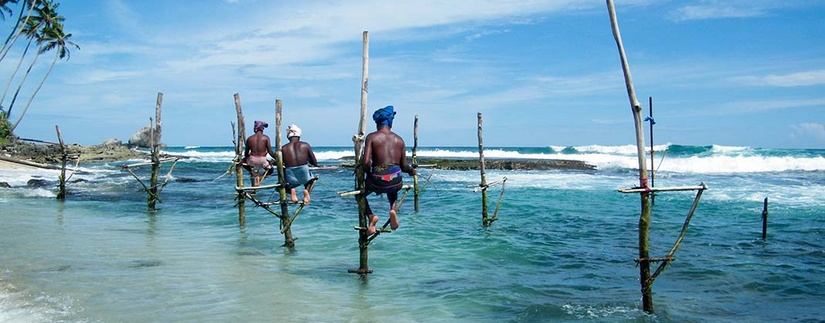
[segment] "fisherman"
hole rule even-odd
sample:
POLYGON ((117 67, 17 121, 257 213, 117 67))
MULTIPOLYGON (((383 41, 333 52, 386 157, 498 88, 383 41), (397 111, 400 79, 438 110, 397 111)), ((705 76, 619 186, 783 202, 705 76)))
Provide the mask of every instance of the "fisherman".
MULTIPOLYGON (((374 112, 373 117, 377 130, 367 135, 365 142, 365 147, 363 161, 366 176, 365 180, 367 192, 373 192, 377 194, 386 194, 390 205, 389 215, 391 229, 396 230, 399 226, 395 205, 399 191, 403 184, 401 172, 405 172, 412 176, 416 174, 415 169, 406 162, 406 150, 404 140, 391 130, 394 117, 396 113, 393 106, 387 106, 374 112)), ((370 235, 376 232, 375 226, 379 220, 378 216, 373 213, 367 200, 366 205, 366 213, 369 218, 369 226, 366 233, 370 235)))
POLYGON ((288 143, 282 146, 283 158, 285 170, 285 180, 290 190, 291 201, 295 203, 298 202, 295 188, 301 185, 304 185, 303 196, 303 205, 310 203, 310 195, 308 187, 312 177, 309 171, 309 165, 317 167, 317 161, 311 146, 307 142, 301 141, 302 130, 296 124, 291 124, 287 130, 288 143))
POLYGON ((254 121, 254 134, 248 137, 246 141, 244 156, 242 160, 243 167, 249 172, 252 178, 251 180, 253 188, 259 186, 262 179, 272 174, 274 171, 273 162, 267 159, 267 155, 271 156, 273 159, 277 159, 275 152, 271 148, 270 138, 262 132, 269 126, 265 121, 254 121))

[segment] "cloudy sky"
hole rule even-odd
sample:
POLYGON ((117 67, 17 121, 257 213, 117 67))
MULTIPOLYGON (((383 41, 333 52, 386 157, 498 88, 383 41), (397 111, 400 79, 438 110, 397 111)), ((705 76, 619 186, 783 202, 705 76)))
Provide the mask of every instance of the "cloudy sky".
MULTIPOLYGON (((274 126, 275 99, 283 100, 284 124, 295 123, 303 128, 303 138, 315 146, 350 146, 360 118, 362 32, 369 31, 369 112, 393 104, 398 112, 393 129, 411 142, 414 116, 418 116, 420 146, 475 146, 477 142, 477 112, 484 116, 484 146, 623 145, 635 143, 633 120, 606 4, 603 0, 454 0, 381 1, 161 0, 87 0, 61 1, 58 11, 66 18, 64 27, 81 49, 72 49, 70 59, 59 62, 15 132, 23 138, 56 141, 55 125, 59 125, 67 143, 96 144, 110 138, 126 140, 153 117, 157 92, 163 92, 163 141, 169 145, 232 146, 233 94, 239 93, 246 121, 267 120, 274 126)), ((638 97, 648 116, 648 99, 652 97, 656 144, 719 145, 777 148, 825 148, 825 1, 793 0, 615 0, 617 14, 638 97)), ((0 63, 0 73, 6 81, 17 62, 21 46, 0 63)), ((32 73, 35 85, 52 59, 47 53, 32 73)), ((10 31, 12 19, 5 19, 1 27, 10 31)), ((8 106, 9 94, 1 104, 8 106)))

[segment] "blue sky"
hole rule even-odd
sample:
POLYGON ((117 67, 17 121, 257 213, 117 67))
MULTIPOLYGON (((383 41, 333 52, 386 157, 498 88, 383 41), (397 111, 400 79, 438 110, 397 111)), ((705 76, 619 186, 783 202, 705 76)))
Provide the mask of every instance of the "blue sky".
MULTIPOLYGON (((71 51, 71 58, 58 64, 16 131, 20 137, 56 141, 55 125, 59 125, 66 142, 90 145, 115 137, 125 141, 153 117, 157 92, 163 92, 163 142, 169 145, 232 146, 233 93, 239 93, 247 124, 260 119, 274 123, 274 99, 283 100, 284 124, 295 123, 303 128, 303 139, 316 146, 350 146, 360 118, 360 96, 362 31, 370 31, 369 112, 393 104, 398 112, 393 128, 411 145, 414 115, 419 116, 419 146, 477 146, 477 112, 484 114, 484 146, 617 145, 635 144, 633 120, 606 5, 604 0, 420 0, 416 1, 122 0, 60 1, 59 11, 65 18, 65 29, 82 49, 71 51)), ((825 2, 801 0, 616 0, 616 9, 637 95, 647 116, 648 97, 653 97, 656 144, 719 145, 777 148, 825 148, 825 2)), ((9 75, 14 59, 0 62, 1 75, 9 75)), ((12 20, 1 23, 7 31, 12 20)))

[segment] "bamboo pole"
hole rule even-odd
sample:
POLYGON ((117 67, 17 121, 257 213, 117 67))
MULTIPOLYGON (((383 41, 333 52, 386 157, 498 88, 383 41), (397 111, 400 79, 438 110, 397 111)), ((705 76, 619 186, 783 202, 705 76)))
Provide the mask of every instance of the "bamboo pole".
POLYGON ((479 159, 480 167, 480 173, 481 181, 479 187, 481 187, 482 201, 482 223, 484 227, 490 226, 491 222, 488 218, 487 191, 488 185, 486 181, 486 166, 484 156, 483 147, 482 124, 483 119, 482 117, 482 113, 478 111, 477 116, 477 126, 479 159))
MULTIPOLYGON (((245 126, 239 94, 235 92, 234 96, 234 100, 237 118, 237 139, 235 147, 236 156, 235 158, 236 186, 243 188, 243 169, 241 160, 243 152, 243 147, 245 139, 245 126)), ((238 201, 239 219, 239 224, 244 227, 245 223, 245 195, 239 193, 237 197, 238 201)))
POLYGON ((766 240, 767 236, 768 218, 769 211, 768 210, 768 200, 767 196, 764 200, 763 204, 762 221, 762 237, 763 241, 766 240))
MULTIPOLYGON (((647 180, 647 165, 645 160, 644 141, 644 134, 641 115, 641 106, 636 97, 629 66, 622 43, 621 36, 616 16, 613 0, 606 0, 611 22, 612 31, 617 45, 625 80, 628 96, 633 114, 636 133, 636 139, 639 170, 639 187, 645 188, 648 187, 647 180)), ((650 282, 649 240, 650 214, 650 203, 649 192, 641 192, 640 196, 641 212, 638 225, 639 229, 639 260, 640 279, 643 307, 644 311, 651 314, 654 310, 651 286, 650 282)))
MULTIPOLYGON (((414 142, 412 150, 412 161, 413 165, 417 165, 417 159, 418 137, 418 116, 416 113, 414 121, 414 142)), ((418 177, 417 172, 415 176, 413 176, 414 210, 417 213, 419 210, 419 194, 420 192, 418 182, 418 177)))
POLYGON ((155 117, 154 123, 151 125, 150 133, 152 148, 152 152, 151 159, 152 163, 151 167, 150 188, 149 186, 150 192, 148 199, 148 206, 150 210, 156 210, 156 206, 158 194, 158 175, 160 164, 160 146, 162 127, 161 112, 163 93, 159 92, 157 95, 155 117))
POLYGON ((281 99, 276 99, 276 112, 275 116, 276 130, 275 140, 276 152, 276 159, 279 182, 280 186, 278 188, 280 202, 281 216, 279 216, 281 229, 283 228, 282 232, 284 235, 284 246, 288 248, 294 248, 295 245, 291 230, 291 225, 287 225, 288 216, 289 212, 286 192, 287 186, 285 178, 285 171, 283 159, 283 154, 281 140, 282 103, 281 99))
POLYGON ((356 166, 355 169, 356 185, 355 189, 362 192, 356 195, 356 200, 358 204, 359 210, 359 268, 347 270, 351 273, 357 273, 361 275, 372 273, 368 265, 368 247, 370 239, 366 232, 368 225, 366 210, 367 200, 368 193, 365 190, 364 176, 365 172, 363 168, 364 158, 362 148, 365 139, 366 131, 366 114, 367 108, 368 86, 369 48, 369 42, 368 31, 364 31, 362 43, 362 69, 360 119, 358 133, 353 136, 356 166))
POLYGON ((56 125, 56 131, 60 147, 61 155, 61 169, 59 177, 59 181, 58 192, 56 198, 59 200, 64 200, 66 195, 66 166, 68 155, 63 140, 59 125, 56 125))

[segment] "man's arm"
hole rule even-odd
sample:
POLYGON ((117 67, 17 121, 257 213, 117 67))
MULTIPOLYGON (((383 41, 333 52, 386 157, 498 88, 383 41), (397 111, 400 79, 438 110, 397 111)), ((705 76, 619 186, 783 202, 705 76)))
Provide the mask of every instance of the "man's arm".
POLYGON ((315 155, 311 147, 307 142, 306 145, 308 161, 308 165, 309 164, 313 166, 318 167, 317 160, 315 155))
POLYGON ((406 156, 406 149, 403 140, 401 140, 400 145, 401 159, 400 163, 402 171, 406 172, 407 173, 412 176, 415 176, 416 172, 416 170, 407 163, 406 156))
POLYGON ((267 152, 273 159, 277 160, 277 156, 273 150, 272 149, 270 140, 271 139, 267 136, 264 137, 264 142, 267 152))
POLYGON ((371 161, 372 147, 372 138, 371 134, 366 137, 365 143, 365 147, 362 158, 362 162, 364 169, 364 173, 369 173, 371 171, 371 167, 372 159, 371 161))

